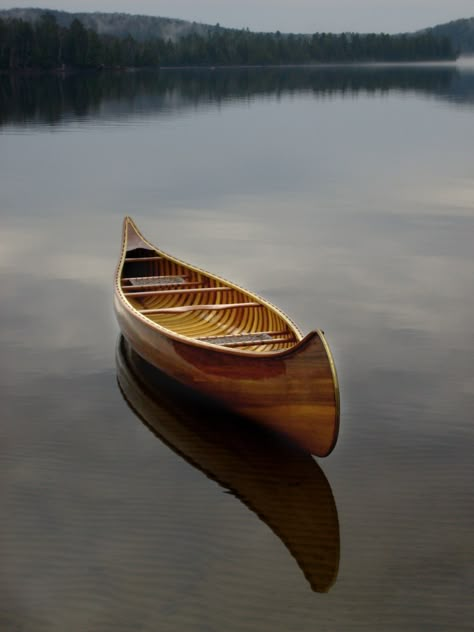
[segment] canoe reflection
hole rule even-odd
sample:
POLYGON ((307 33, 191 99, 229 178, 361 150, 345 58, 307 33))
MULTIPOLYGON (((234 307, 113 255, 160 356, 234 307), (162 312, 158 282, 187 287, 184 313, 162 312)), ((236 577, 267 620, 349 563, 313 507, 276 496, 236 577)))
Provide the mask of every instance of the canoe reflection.
POLYGON ((175 382, 142 359, 121 336, 116 355, 118 383, 126 402, 139 418, 164 442, 187 461, 223 487, 229 490, 266 523, 281 540, 296 560, 313 590, 326 593, 337 578, 339 559, 339 530, 337 510, 330 486, 322 471, 309 453, 285 441, 282 437, 219 408, 175 382))

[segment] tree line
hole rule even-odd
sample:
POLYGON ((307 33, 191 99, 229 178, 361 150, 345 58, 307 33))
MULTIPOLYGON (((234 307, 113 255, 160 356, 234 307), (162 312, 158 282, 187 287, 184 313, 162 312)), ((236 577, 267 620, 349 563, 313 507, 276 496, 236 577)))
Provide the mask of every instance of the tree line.
POLYGON ((437 38, 429 32, 415 35, 359 34, 340 34, 318 33, 311 35, 301 35, 274 33, 255 33, 248 30, 235 30, 216 27, 206 34, 191 33, 175 41, 155 38, 140 42, 130 36, 122 37, 98 34, 94 29, 88 29, 76 18, 69 27, 59 26, 54 15, 45 13, 34 24, 20 19, 0 20, 0 70, 13 70, 74 68, 183 66, 289 64, 380 61, 387 62, 443 60, 456 58, 457 53, 447 38, 437 38))

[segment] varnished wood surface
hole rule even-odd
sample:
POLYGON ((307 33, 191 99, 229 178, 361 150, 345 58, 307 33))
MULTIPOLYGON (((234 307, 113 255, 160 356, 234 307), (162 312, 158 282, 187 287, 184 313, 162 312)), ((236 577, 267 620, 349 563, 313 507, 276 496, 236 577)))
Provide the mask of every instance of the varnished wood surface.
POLYGON ((281 540, 296 560, 314 591, 326 593, 337 578, 340 546, 337 510, 330 486, 322 471, 308 453, 281 440, 278 436, 212 405, 209 401, 194 397, 192 392, 175 382, 147 363, 121 338, 117 350, 117 377, 122 394, 131 408, 154 433, 183 458, 224 487, 228 489, 264 521, 281 540))
MULTIPOLYGON (((279 351, 291 347, 302 338, 301 332, 282 312, 264 300, 237 286, 182 262, 156 249, 144 239, 132 221, 127 218, 124 224, 124 230, 119 289, 122 296, 126 298, 131 308, 148 317, 153 324, 169 331, 171 335, 193 339, 202 339, 209 336, 230 335, 259 332, 263 330, 280 330, 290 335, 277 339, 264 349, 258 345, 249 348, 246 344, 244 351, 257 353, 279 351), (204 314, 200 311, 212 311, 216 314, 204 314)), ((237 344, 233 349, 238 354, 239 348, 237 344)))
MULTIPOLYGON (((154 248, 139 232, 132 220, 125 218, 122 251, 116 275, 115 310, 123 334, 141 356, 173 378, 218 400, 236 412, 272 426, 277 424, 280 431, 296 439, 302 436, 312 436, 311 452, 319 456, 329 455, 337 440, 339 421, 339 395, 336 373, 330 352, 322 332, 317 330, 304 337, 294 323, 279 310, 263 299, 221 278, 184 263, 154 248), (138 285, 130 285, 129 278, 181 277, 207 290, 203 293, 156 294, 141 296, 129 296, 134 287, 145 289, 138 285), (221 345, 212 343, 212 337, 248 335, 270 331, 279 332, 271 342, 247 344, 242 337, 242 345, 221 345), (126 263, 126 257, 140 258, 161 257, 156 261, 126 263), (224 294, 221 287, 229 288, 224 294)), ((178 290, 178 283, 161 289, 178 290)))

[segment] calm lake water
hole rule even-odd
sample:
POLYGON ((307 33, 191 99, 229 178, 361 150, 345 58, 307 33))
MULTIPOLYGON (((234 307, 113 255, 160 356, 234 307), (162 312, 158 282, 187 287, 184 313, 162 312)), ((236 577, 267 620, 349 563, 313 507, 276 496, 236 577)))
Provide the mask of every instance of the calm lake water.
POLYGON ((6 632, 339 631, 365 630, 416 632, 472 629, 473 570, 474 252, 474 65, 181 71, 30 78, 0 78, 1 350, 2 422, 0 426, 0 628, 6 632), (127 370, 112 309, 112 277, 118 256, 122 217, 129 213, 148 238, 166 251, 255 290, 283 308, 304 330, 323 328, 335 358, 341 385, 341 432, 334 453, 319 462, 268 433, 237 422, 218 410, 196 411, 180 396, 172 398, 167 384, 156 387, 156 400, 139 399, 139 388, 127 370))

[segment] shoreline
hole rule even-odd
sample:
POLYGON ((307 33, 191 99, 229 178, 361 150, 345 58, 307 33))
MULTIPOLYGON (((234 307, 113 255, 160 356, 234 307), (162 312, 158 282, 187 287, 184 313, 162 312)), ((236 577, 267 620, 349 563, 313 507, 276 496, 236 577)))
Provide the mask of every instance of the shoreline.
POLYGON ((388 68, 393 67, 450 67, 456 67, 460 65, 470 65, 474 60, 474 56, 461 56, 455 59, 441 60, 421 60, 390 62, 380 61, 317 62, 300 64, 278 64, 214 65, 209 64, 193 65, 126 67, 115 66, 92 68, 81 68, 75 67, 43 69, 39 68, 1 69, 0 76, 12 76, 35 77, 46 75, 67 76, 75 74, 93 74, 114 72, 119 73, 152 72, 182 70, 197 71, 195 70, 211 71, 234 70, 279 69, 341 68, 370 67, 388 68))

